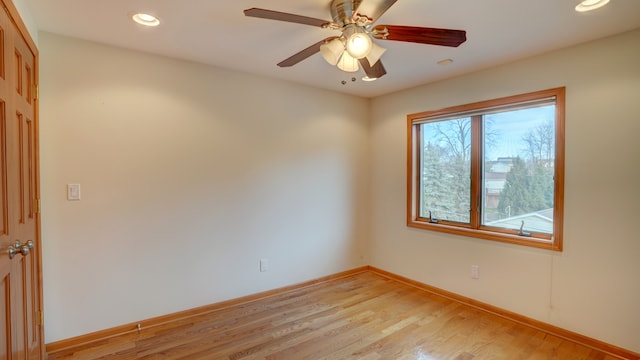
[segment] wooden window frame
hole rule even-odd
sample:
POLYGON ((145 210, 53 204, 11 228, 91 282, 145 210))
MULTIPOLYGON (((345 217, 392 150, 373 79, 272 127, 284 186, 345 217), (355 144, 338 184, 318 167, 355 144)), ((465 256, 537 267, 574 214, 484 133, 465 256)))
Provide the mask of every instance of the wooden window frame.
MULTIPOLYGON (((565 87, 550 89, 478 102, 432 111, 428 111, 407 115, 407 226, 422 229, 495 241, 558 251, 562 251, 563 245, 564 176, 565 158, 565 87), (482 193, 482 133, 478 126, 472 126, 471 137, 471 214, 469 224, 441 221, 432 224, 428 218, 420 217, 420 153, 418 149, 420 145, 420 124, 435 119, 466 113, 481 113, 486 110, 538 101, 550 98, 555 99, 555 137, 553 234, 534 233, 529 236, 518 235, 518 231, 481 225, 480 197, 482 193)), ((471 120, 480 122, 480 116, 473 115, 471 120)))

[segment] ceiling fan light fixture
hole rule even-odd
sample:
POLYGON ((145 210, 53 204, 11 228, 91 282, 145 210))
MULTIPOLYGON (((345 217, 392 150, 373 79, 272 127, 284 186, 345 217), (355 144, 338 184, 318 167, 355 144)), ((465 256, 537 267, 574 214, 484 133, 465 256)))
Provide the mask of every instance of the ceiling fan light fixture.
POLYGON ((606 5, 611 0, 584 0, 574 8, 578 12, 584 12, 591 11, 597 9, 606 5))
POLYGON ((346 39, 346 50, 353 58, 357 59, 361 59, 367 56, 371 50, 373 42, 370 37, 363 28, 354 24, 350 24, 343 30, 343 34, 346 39))
POLYGON ((342 54, 342 55, 340 59, 337 64, 337 67, 341 70, 347 72, 357 72, 359 69, 358 60, 353 57, 346 51, 342 54))
POLYGON ((344 44, 340 38, 336 38, 332 40, 325 43, 320 46, 320 51, 323 57, 330 65, 335 66, 344 52, 344 44))
MULTIPOLYGON (((331 36, 315 43, 305 48, 277 64, 280 67, 290 67, 320 52, 327 62, 345 72, 357 72, 361 66, 367 76, 367 81, 384 76, 387 72, 380 58, 387 50, 376 45, 373 40, 390 40, 422 44, 456 47, 466 41, 466 31, 461 30, 395 25, 374 25, 377 20, 398 0, 330 0, 330 9, 332 21, 255 7, 244 10, 245 16, 307 25, 342 32, 339 37, 331 36), (370 5, 360 6, 367 1, 373 1, 370 5)), ((595 0, 574 0, 577 1, 597 1, 595 0)))
POLYGON ((349 53, 353 58, 360 59, 366 57, 370 53, 372 46, 372 41, 368 35, 364 33, 356 33, 348 38, 346 48, 349 53))

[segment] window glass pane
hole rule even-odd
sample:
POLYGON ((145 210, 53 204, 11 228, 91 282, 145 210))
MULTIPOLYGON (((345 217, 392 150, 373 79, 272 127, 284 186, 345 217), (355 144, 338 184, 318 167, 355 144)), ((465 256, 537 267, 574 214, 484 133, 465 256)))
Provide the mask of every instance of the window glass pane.
POLYGON ((466 223, 470 223, 470 181, 471 147, 471 118, 464 118, 442 121, 430 122, 419 125, 422 135, 420 148, 421 152, 420 165, 421 172, 419 216, 426 218, 438 219, 466 223))
POLYGON ((555 105, 548 105, 484 115, 483 120, 483 152, 484 156, 483 167, 481 225, 519 230, 522 226, 524 232, 539 232, 552 234, 553 229, 555 143, 555 105))

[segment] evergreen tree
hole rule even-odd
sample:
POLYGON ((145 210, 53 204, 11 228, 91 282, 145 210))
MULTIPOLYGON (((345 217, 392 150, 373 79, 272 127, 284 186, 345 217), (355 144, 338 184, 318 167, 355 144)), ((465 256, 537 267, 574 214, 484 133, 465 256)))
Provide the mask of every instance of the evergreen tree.
POLYGON ((534 164, 530 167, 519 156, 514 160, 512 169, 507 175, 505 185, 500 195, 500 201, 498 205, 498 210, 503 214, 507 214, 507 208, 510 208, 510 215, 514 216, 538 211, 553 207, 553 172, 542 164, 538 163, 534 164))
POLYGON ((459 195, 464 192, 468 193, 469 184, 468 175, 464 175, 464 170, 459 165, 451 164, 450 159, 450 155, 446 147, 438 147, 431 143, 427 143, 424 149, 423 166, 423 179, 422 204, 421 215, 425 217, 429 217, 429 211, 434 219, 444 219, 454 221, 468 221, 468 197, 459 195), (460 216, 461 208, 464 209, 461 213, 467 217, 460 216))
POLYGON ((447 190, 446 194, 447 202, 447 210, 446 215, 442 218, 453 221, 469 222, 470 198, 470 167, 471 139, 470 135, 471 129, 471 120, 469 117, 449 120, 438 123, 435 128, 439 142, 443 145, 443 156, 444 172, 445 176, 441 181, 446 182, 447 190))
POLYGON ((469 222, 470 196, 470 129, 471 123, 469 117, 439 122, 424 124, 423 129, 425 133, 423 156, 422 162, 423 178, 422 201, 421 216, 428 217, 431 210, 433 218, 464 222, 469 222))
POLYGON ((470 222, 470 165, 469 161, 458 157, 453 164, 450 169, 451 174, 449 179, 453 180, 449 182, 450 190, 449 196, 453 198, 452 199, 455 205, 454 211, 449 220, 464 222, 470 222))
POLYGON ((544 209, 553 207, 554 197, 554 176, 553 169, 545 164, 541 163, 534 164, 533 179, 536 195, 536 197, 540 197, 541 209, 544 209))
POLYGON ((444 181, 445 175, 441 160, 440 150, 430 142, 424 147, 423 166, 423 171, 422 212, 422 216, 429 217, 429 210, 434 218, 440 217, 443 211, 447 212, 452 210, 452 203, 447 195, 449 194, 448 183, 444 181))
POLYGON ((513 167, 507 177, 504 189, 501 193, 498 209, 505 217, 508 208, 512 216, 534 212, 554 207, 554 129, 552 121, 547 121, 528 132, 522 139, 525 153, 527 157, 527 162, 518 157, 513 163, 513 167))
POLYGON ((531 195, 530 188, 530 183, 526 164, 519 156, 513 160, 513 166, 507 175, 505 185, 500 195, 500 200, 498 205, 498 209, 501 213, 505 214, 508 207, 512 216, 523 214, 530 212, 531 195))

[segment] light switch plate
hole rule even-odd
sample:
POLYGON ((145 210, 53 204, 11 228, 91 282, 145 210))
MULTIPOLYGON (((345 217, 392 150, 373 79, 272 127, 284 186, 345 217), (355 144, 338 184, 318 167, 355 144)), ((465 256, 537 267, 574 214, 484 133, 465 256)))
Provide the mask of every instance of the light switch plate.
POLYGON ((260 272, 265 272, 269 270, 269 260, 267 259, 260 259, 260 272))
POLYGON ((71 201, 80 200, 80 184, 67 184, 67 200, 71 201))

